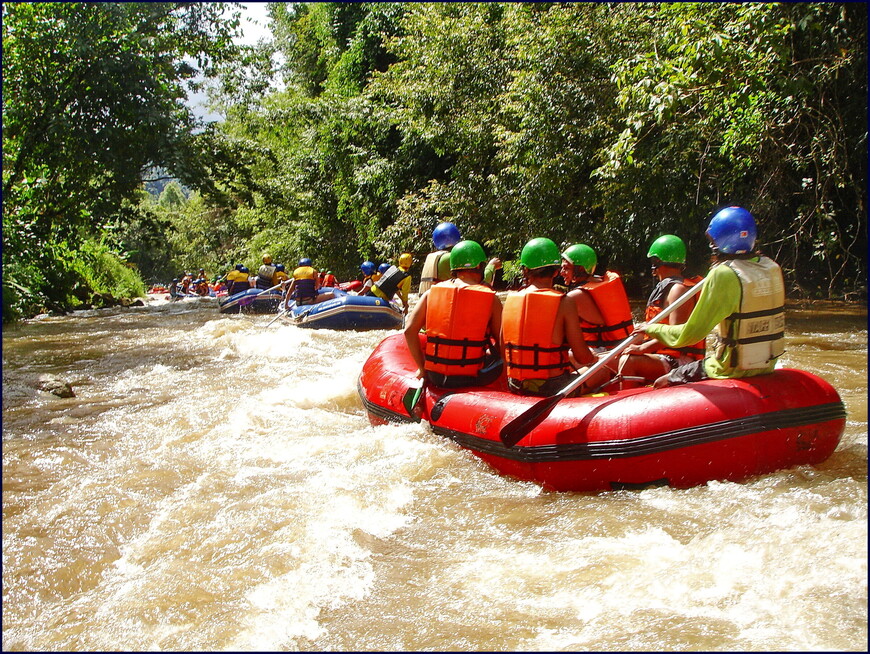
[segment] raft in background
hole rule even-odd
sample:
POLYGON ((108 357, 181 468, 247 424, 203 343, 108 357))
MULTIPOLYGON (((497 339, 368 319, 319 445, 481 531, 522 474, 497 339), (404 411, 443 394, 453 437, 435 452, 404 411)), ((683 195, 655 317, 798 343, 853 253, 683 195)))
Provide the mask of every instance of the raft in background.
POLYGON ((351 280, 351 281, 340 283, 338 286, 338 288, 344 291, 352 291, 357 292, 363 288, 363 283, 359 280, 351 280))
MULTIPOLYGON (((513 396, 507 389, 505 377, 488 387, 452 391, 426 385, 418 406, 421 418, 428 421, 435 433, 447 437, 481 458, 502 474, 533 482, 555 491, 595 491, 642 488, 663 485, 684 489, 714 480, 741 481, 791 466, 822 463, 834 452, 845 429, 845 407, 833 386, 809 372, 793 369, 778 369, 773 374, 743 379, 709 380, 660 389, 648 387, 560 401, 545 420, 510 449, 501 442, 499 430, 542 398, 513 396)), ((412 421, 405 404, 419 384, 416 369, 401 333, 384 338, 367 360, 358 381, 358 390, 372 424, 412 421)))
POLYGON ((289 311, 282 317, 284 321, 301 327, 346 330, 394 329, 401 326, 403 322, 402 312, 392 303, 372 295, 361 296, 351 295, 339 288, 323 287, 320 292, 334 292, 335 298, 315 304, 298 306, 291 300, 289 311))
POLYGON ((280 290, 271 290, 267 291, 257 288, 251 288, 242 292, 219 299, 219 309, 220 313, 234 314, 239 313, 249 313, 256 314, 277 313, 283 297, 280 290))

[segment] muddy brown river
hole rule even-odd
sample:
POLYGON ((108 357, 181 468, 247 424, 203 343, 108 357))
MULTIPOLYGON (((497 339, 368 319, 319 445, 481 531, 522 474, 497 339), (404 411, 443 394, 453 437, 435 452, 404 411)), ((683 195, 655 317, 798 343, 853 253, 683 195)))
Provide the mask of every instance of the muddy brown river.
POLYGON ((716 482, 683 491, 665 487, 588 494, 547 492, 533 484, 501 477, 468 452, 428 431, 425 423, 371 427, 357 394, 356 380, 365 359, 387 332, 336 332, 269 323, 271 316, 220 316, 214 298, 173 303, 151 298, 145 307, 94 311, 36 319, 3 330, 3 650, 211 650, 770 651, 867 650, 867 309, 789 309, 784 365, 813 371, 837 388, 847 408, 847 428, 837 451, 823 465, 798 467, 736 483, 716 482), (36 389, 39 375, 53 375, 72 384, 76 397, 62 398, 36 389))

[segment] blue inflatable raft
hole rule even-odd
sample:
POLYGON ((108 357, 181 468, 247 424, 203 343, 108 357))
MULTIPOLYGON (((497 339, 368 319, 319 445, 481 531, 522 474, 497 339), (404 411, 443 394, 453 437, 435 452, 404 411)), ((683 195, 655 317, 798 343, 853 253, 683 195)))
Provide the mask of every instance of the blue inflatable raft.
POLYGON ((220 313, 234 314, 239 313, 250 313, 257 314, 276 313, 281 306, 282 296, 281 291, 276 289, 267 291, 257 288, 251 288, 247 290, 218 300, 220 313))
POLYGON ((319 303, 299 306, 291 301, 288 312, 281 317, 284 321, 301 327, 346 330, 390 329, 402 326, 403 318, 401 310, 392 303, 375 296, 363 296, 351 295, 341 289, 324 287, 319 290, 323 293, 332 291, 336 297, 319 303))

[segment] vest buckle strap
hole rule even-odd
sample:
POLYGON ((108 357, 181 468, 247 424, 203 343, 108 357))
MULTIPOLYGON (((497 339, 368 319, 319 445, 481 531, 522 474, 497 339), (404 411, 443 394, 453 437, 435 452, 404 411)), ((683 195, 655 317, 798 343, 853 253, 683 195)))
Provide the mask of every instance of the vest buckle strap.
POLYGON ((728 316, 729 319, 748 319, 764 317, 784 313, 784 306, 778 306, 770 309, 746 312, 735 312, 728 316))
POLYGON ((735 343, 744 345, 778 340, 784 338, 784 332, 777 332, 779 333, 767 334, 754 337, 736 339, 735 343))
POLYGON ((480 357, 470 358, 463 357, 457 358, 450 358, 432 355, 423 355, 426 361, 436 364, 451 365, 460 365, 464 366, 471 365, 483 364, 485 360, 485 355, 480 357))
POLYGON ((484 340, 479 341, 467 339, 452 339, 435 336, 427 336, 427 341, 437 345, 469 347, 483 347, 487 345, 488 341, 484 340))

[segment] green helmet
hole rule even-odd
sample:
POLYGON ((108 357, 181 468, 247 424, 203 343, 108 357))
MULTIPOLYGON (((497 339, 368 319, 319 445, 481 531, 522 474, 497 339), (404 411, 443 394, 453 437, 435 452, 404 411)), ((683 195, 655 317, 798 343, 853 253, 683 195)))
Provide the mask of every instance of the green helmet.
POLYGON ((582 266, 588 273, 592 274, 597 264, 597 257, 595 252, 590 246, 583 244, 574 244, 566 249, 561 256, 575 266, 582 266))
POLYGON ((539 237, 531 240, 525 245, 521 253, 520 261, 522 265, 529 269, 535 269, 550 266, 559 266, 561 262, 558 248, 552 240, 543 237, 539 237))
POLYGON ((656 257, 665 263, 671 263, 680 265, 684 265, 686 260, 686 248, 684 243, 678 236, 667 234, 657 238, 651 245, 647 257, 650 258, 656 257))
POLYGON ((487 260, 483 248, 477 242, 469 240, 463 240, 453 246, 449 256, 451 270, 466 269, 471 269, 476 268, 487 260))

